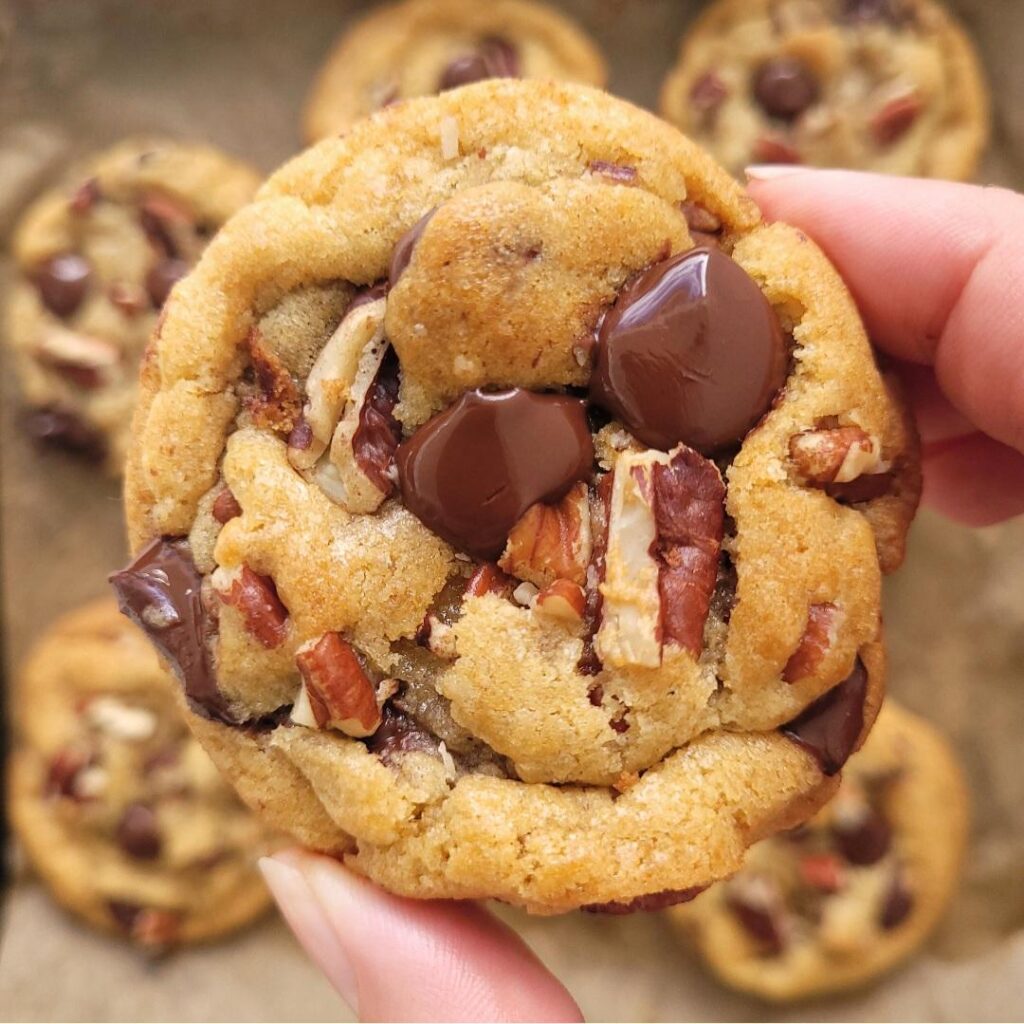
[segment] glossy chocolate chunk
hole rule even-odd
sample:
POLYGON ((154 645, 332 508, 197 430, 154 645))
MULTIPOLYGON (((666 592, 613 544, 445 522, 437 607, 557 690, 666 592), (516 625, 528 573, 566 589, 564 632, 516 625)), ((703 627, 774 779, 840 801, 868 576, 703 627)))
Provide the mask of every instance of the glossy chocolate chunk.
POLYGON ((914 900, 901 871, 893 879, 886 896, 880 912, 879 922, 884 929, 890 930, 901 924, 909 915, 913 909, 914 900))
POLYGON ((655 893, 645 894, 628 901, 615 901, 585 905, 581 909, 587 912, 617 915, 623 915, 638 912, 649 912, 662 910, 669 907, 691 901, 704 890, 707 886, 698 886, 680 890, 666 890, 655 893))
POLYGON ((864 813, 851 820, 839 818, 834 822, 831 829, 834 842, 846 860, 853 864, 864 866, 871 865, 882 859, 890 848, 892 835, 890 826, 882 814, 869 806, 865 806, 864 813))
POLYGON ((154 307, 160 309, 166 301, 174 285, 186 275, 190 269, 188 264, 183 260, 173 257, 168 257, 160 260, 147 273, 145 282, 147 292, 154 307))
POLYGON ((838 772, 852 753, 863 729, 864 719, 864 704, 868 687, 868 675, 863 662, 858 658, 851 674, 844 680, 815 701, 796 718, 781 728, 782 733, 813 755, 818 761, 824 774, 831 776, 838 772))
POLYGON ((577 481, 589 478, 595 456, 583 401, 568 396, 535 394, 519 388, 497 393, 467 392, 448 410, 434 417, 399 447, 396 460, 404 503, 427 527, 461 551, 491 561, 502 552, 512 527, 533 503, 559 501, 577 481))
POLYGON ((91 267, 83 257, 76 253, 63 253, 52 256, 35 267, 32 277, 44 305, 55 315, 61 318, 69 318, 80 307, 87 293, 91 277, 91 267))
POLYGON ((419 239, 437 209, 431 209, 400 237, 393 250, 390 261, 388 279, 389 287, 394 288, 411 259, 413 251, 419 239))
POLYGON ((666 451, 683 442, 707 455, 740 440, 767 410, 786 377, 787 349, 777 317, 756 284, 737 263, 717 248, 699 247, 651 266, 623 289, 599 330, 596 367, 591 384, 591 398, 618 418, 643 444, 666 451))
POLYGON ((369 750, 379 756, 385 764, 393 764, 398 754, 415 751, 434 753, 438 750, 438 740, 423 729, 410 717, 387 703, 382 710, 381 724, 373 734, 365 741, 369 750))
POLYGON ((174 668, 195 711, 203 716, 227 722, 233 721, 218 687, 206 639, 207 623, 201 597, 201 577, 195 566, 189 546, 186 541, 159 538, 145 548, 127 568, 110 576, 122 612, 140 626, 160 653, 174 668))
POLYGON ((401 427, 394 415, 394 409, 398 402, 400 385, 399 362, 393 349, 389 347, 359 412, 358 425, 352 439, 353 456, 358 466, 379 491, 388 497, 394 489, 392 470, 395 452, 401 439, 401 427))
POLYGON ((135 859, 144 860, 153 860, 160 856, 162 844, 157 819, 152 809, 142 804, 132 804, 126 808, 117 826, 116 835, 118 844, 127 855, 135 859))
POLYGON ((811 70, 799 60, 789 57, 777 57, 764 62, 756 71, 753 85, 755 97, 765 112, 772 117, 787 121, 794 120, 816 101, 820 92, 818 82, 811 70))
POLYGON ((516 77, 519 73, 519 61, 518 52, 514 45, 501 37, 490 37, 482 41, 477 51, 456 56, 446 67, 440 78, 438 88, 441 92, 486 79, 502 77, 516 77))

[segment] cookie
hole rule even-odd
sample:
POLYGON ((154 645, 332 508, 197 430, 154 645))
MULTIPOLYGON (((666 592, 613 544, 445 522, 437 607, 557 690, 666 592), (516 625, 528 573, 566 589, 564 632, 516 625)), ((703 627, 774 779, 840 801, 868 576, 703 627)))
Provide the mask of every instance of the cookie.
POLYGON ((269 897, 254 863, 270 842, 268 833, 238 799, 186 727, 174 698, 173 686, 144 637, 119 614, 114 601, 103 598, 59 619, 44 635, 22 668, 17 694, 20 735, 10 763, 10 811, 13 825, 34 867, 58 902, 93 926, 125 937, 143 947, 156 949, 218 937, 251 922, 269 906, 269 897))
POLYGON ((474 0, 407 0, 377 9, 343 34, 328 56, 307 101, 304 117, 304 133, 310 142, 344 131, 356 120, 392 103, 411 97, 429 95, 485 79, 501 77, 558 79, 602 86, 608 77, 603 56, 585 33, 564 14, 532 0, 496 0, 482 5, 474 0))
POLYGON ((313 848, 345 854, 352 866, 394 891, 422 897, 496 897, 541 912, 672 898, 736 871, 748 843, 805 818, 834 791, 841 764, 866 734, 881 698, 884 669, 878 622, 881 572, 898 564, 920 484, 913 436, 875 363, 850 295, 809 238, 784 225, 763 226, 753 202, 708 156, 655 116, 582 85, 500 80, 406 102, 320 144, 282 168, 220 234, 171 298, 144 367, 125 497, 135 561, 112 579, 121 601, 179 673, 197 733, 246 798, 313 848))
POLYGON ((136 392, 137 364, 169 291, 194 262, 216 229, 254 194, 259 179, 251 169, 209 147, 161 140, 134 138, 92 158, 69 183, 45 194, 27 210, 14 235, 13 249, 18 275, 9 295, 6 331, 28 412, 24 425, 34 437, 103 462, 111 473, 121 473, 136 392))
POLYGON ((935 927, 955 893, 968 832, 968 798, 962 769, 946 740, 929 723, 890 702, 885 705, 864 748, 849 761, 838 795, 805 826, 761 842, 751 849, 742 872, 671 913, 679 924, 696 931, 697 945, 706 963, 725 983, 765 999, 782 1002, 839 991, 869 982, 916 952, 935 927))
POLYGON ((684 38, 678 62, 662 85, 661 114, 706 147, 734 174, 751 164, 788 163, 870 170, 907 175, 967 180, 974 174, 989 134, 988 94, 972 44, 954 19, 934 0, 716 0, 684 38))

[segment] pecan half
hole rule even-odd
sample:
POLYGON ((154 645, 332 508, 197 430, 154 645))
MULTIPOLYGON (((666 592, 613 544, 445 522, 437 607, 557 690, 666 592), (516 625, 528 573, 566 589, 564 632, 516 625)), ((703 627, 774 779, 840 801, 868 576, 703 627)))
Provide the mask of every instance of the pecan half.
POLYGON ((366 737, 372 735, 381 723, 381 715, 377 700, 376 689, 352 647, 336 631, 301 646, 296 655, 296 664, 304 681, 291 714, 292 721, 315 729, 332 728, 354 737, 366 737))
POLYGON ((663 643, 681 646, 696 657, 703 647, 703 630, 714 588, 723 529, 725 488, 716 465, 682 444, 668 454, 652 451, 623 453, 615 469, 611 500, 601 621, 594 643, 601 661, 619 667, 629 665, 660 666, 663 643))
POLYGON ((586 578, 586 570, 592 554, 592 544, 588 490, 586 483, 579 483, 556 505, 537 503, 530 507, 512 529, 505 550, 497 564, 513 576, 544 588, 561 578, 582 585, 586 578))
POLYGON ((214 519, 222 525, 242 514, 242 509, 231 490, 225 487, 214 500, 211 511, 214 519))
POLYGON ((229 575, 230 583, 225 588, 223 570, 218 570, 214 582, 219 595, 223 602, 237 609, 244 621, 247 631, 265 647, 271 649, 281 646, 287 635, 288 611, 278 596, 272 578, 255 573, 246 564, 237 573, 229 575))
POLYGON ((787 683, 791 683, 811 675, 815 672, 829 649, 834 639, 838 613, 838 609, 833 603, 820 603, 809 606, 806 626, 797 647, 785 665, 782 676, 787 683))
POLYGON ((116 346, 99 338, 54 326, 46 330, 36 348, 36 358, 43 365, 64 377, 77 387, 84 390, 92 390, 101 386, 109 380, 112 373, 120 364, 120 353, 116 346))
POLYGON ((572 625, 582 622, 586 603, 586 599, 582 586, 569 580, 558 579, 538 593, 533 606, 535 613, 572 625))
POLYGON ((889 464, 881 459, 881 443, 857 425, 823 427, 794 435, 789 442, 790 459, 799 478, 813 486, 821 488, 834 498, 851 502, 868 501, 891 490, 892 476, 889 464))
POLYGON ((890 99, 875 112, 870 121, 870 129, 875 142, 880 146, 889 146, 896 142, 911 128, 923 109, 923 100, 915 93, 907 93, 890 99))
POLYGON ((314 363, 306 383, 306 400, 299 423, 306 426, 289 441, 288 459, 299 471, 309 471, 331 500, 356 513, 372 513, 393 490, 392 463, 401 432, 392 413, 398 398, 398 365, 384 336, 385 298, 354 302, 314 363))
POLYGON ((260 331, 254 327, 250 332, 246 340, 257 388, 256 393, 246 397, 245 404, 257 426, 267 429, 290 433, 299 419, 301 406, 298 388, 291 374, 277 354, 264 343, 260 331))

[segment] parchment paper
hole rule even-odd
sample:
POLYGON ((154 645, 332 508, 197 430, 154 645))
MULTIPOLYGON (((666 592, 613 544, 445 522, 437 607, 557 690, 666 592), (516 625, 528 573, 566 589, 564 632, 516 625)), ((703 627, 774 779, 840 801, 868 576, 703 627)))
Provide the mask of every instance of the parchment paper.
MULTIPOLYGON (((947 729, 966 761, 976 802, 971 855, 964 889, 936 938, 911 965, 858 995, 778 1011, 724 991, 694 964, 665 920, 649 914, 613 919, 574 915, 552 920, 503 912, 573 992, 590 1020, 1001 1020, 1017 1018, 1024 1007, 1024 782, 1020 751, 1024 733, 1024 521, 973 533, 923 513, 915 527, 907 567, 887 585, 886 606, 893 695, 947 729)), ((131 132, 162 132, 208 139, 270 170, 298 148, 297 112, 315 67, 345 20, 370 5, 331 0, 23 0, 0 8, 0 38, 16 23, 0 68, 0 232, 6 232, 19 209, 72 159, 131 132)), ((154 962, 80 927, 51 905, 36 883, 23 876, 6 902, 0 956, 0 1017, 4 1020, 347 1020, 345 1009, 273 917, 232 940, 154 962)), ((1 456, 4 634, 10 666, 54 617, 104 590, 105 574, 125 559, 117 486, 70 460, 32 450, 16 428, 17 394, 4 371, 1 456)), ((653 105, 661 77, 674 57, 678 38, 699 4, 682 0, 578 0, 563 5, 591 30, 611 58, 611 89, 641 104, 653 105)), ((1024 182, 1024 5, 1016 0, 963 0, 955 5, 980 45, 996 102, 995 143, 982 178, 1020 188, 1024 182)))

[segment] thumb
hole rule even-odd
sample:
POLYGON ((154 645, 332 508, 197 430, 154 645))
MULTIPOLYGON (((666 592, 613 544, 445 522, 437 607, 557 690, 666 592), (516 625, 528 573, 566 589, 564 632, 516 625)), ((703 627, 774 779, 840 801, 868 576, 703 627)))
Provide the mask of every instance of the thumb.
POLYGON ((261 870, 287 921, 303 947, 362 1021, 580 1021, 580 1011, 569 994, 512 931, 474 903, 411 900, 388 894, 332 859, 293 849, 260 861, 261 870))

